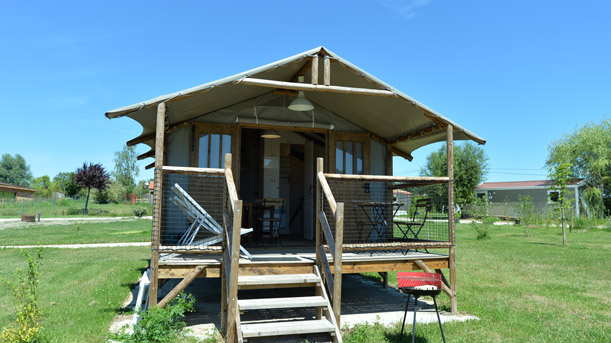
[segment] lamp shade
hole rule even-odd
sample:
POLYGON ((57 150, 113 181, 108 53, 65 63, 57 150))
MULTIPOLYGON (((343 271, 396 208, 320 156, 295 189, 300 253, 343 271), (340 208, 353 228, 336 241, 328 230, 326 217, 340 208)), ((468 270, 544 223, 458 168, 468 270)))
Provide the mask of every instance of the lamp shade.
POLYGON ((274 130, 264 130, 262 134, 261 135, 262 138, 273 139, 279 138, 281 137, 278 131, 274 130))
POLYGON ((313 109, 314 107, 310 101, 306 98, 303 91, 299 91, 298 96, 298 97, 294 99, 288 107, 290 110, 297 111, 308 111, 313 109))

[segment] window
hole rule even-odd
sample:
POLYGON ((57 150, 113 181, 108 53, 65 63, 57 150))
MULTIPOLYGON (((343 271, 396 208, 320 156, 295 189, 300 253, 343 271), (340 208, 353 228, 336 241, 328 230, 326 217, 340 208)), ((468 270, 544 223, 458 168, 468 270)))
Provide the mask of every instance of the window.
POLYGON ((199 135, 199 144, 198 167, 203 168, 221 168, 224 164, 223 160, 226 153, 231 153, 231 135, 225 134, 204 133, 199 135))
POLYGON ((559 200, 559 192, 557 191, 548 191, 548 204, 552 204, 558 202, 559 200))
POLYGON ((335 155, 336 161, 336 173, 343 174, 363 174, 363 146, 361 142, 352 141, 336 140, 336 147, 335 155))

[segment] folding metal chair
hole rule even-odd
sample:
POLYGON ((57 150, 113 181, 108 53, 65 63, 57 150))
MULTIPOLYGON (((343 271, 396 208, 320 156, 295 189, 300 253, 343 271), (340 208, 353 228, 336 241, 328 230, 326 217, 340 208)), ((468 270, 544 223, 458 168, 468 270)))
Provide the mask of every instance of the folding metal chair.
MULTIPOLYGON (((172 189, 176 196, 171 197, 171 201, 177 205, 177 206, 191 223, 187 230, 179 240, 177 245, 194 245, 209 246, 222 241, 223 227, 196 202, 182 187, 175 183, 172 189), (195 239, 201 227, 213 235, 210 237, 195 241, 195 239)), ((240 245, 240 251, 251 260, 251 254, 244 248, 240 245)), ((242 228, 240 234, 242 235, 253 231, 252 227, 247 229, 242 228)))
POLYGON ((418 199, 415 205, 415 209, 411 219, 407 220, 394 220, 394 224, 399 228, 402 234, 402 239, 407 240, 419 240, 418 236, 420 232, 425 225, 431 208, 431 198, 425 198, 423 199, 418 199), (412 237, 408 237, 410 233, 412 237))

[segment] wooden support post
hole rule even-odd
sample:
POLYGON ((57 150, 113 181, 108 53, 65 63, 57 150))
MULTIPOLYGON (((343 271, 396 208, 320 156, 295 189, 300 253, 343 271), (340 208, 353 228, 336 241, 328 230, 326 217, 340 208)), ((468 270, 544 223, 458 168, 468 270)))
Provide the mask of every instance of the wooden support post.
POLYGON ((331 82, 330 81, 330 58, 329 56, 325 56, 323 60, 324 63, 323 68, 324 77, 323 81, 325 86, 330 86, 331 82))
MULTIPOLYGON (((428 273, 434 273, 434 271, 430 268, 421 260, 415 260, 414 262, 419 268, 428 273)), ((451 298, 455 297, 454 293, 451 290, 446 284, 442 282, 442 288, 445 293, 451 298)), ((443 278, 443 274, 441 274, 442 276, 443 278)))
POLYGON ((311 76, 311 83, 315 85, 318 85, 319 63, 319 57, 320 56, 316 55, 312 57, 311 76))
POLYGON ((333 263, 334 265, 334 279, 333 302, 333 309, 338 327, 341 325, 341 298, 342 276, 342 259, 344 215, 344 203, 337 203, 337 210, 335 216, 335 228, 336 232, 335 243, 335 251, 333 263))
POLYGON ((449 179, 448 184, 448 217, 449 241, 454 245, 449 248, 450 289, 453 295, 451 298, 451 313, 457 314, 456 280, 456 270, 455 247, 455 228, 454 205, 454 161, 453 144, 454 146, 453 137, 453 126, 448 124, 447 129, 447 175, 449 179))
POLYGON ((194 280, 195 280, 200 273, 204 270, 204 266, 196 266, 178 285, 159 302, 158 306, 163 308, 170 302, 194 280))
POLYGON ((231 245, 227 248, 231 249, 230 262, 229 288, 228 293, 227 326, 227 333, 226 331, 227 342, 236 342, 239 328, 237 326, 237 316, 239 316, 237 304, 238 296, 238 275, 239 269, 240 247, 241 226, 242 220, 242 200, 237 200, 235 203, 235 209, 233 215, 233 223, 231 235, 231 245))
POLYGON ((163 178, 162 169, 164 162, 164 146, 165 132, 166 110, 166 104, 162 102, 157 106, 157 125, 156 130, 155 153, 154 205, 153 214, 153 223, 151 243, 150 281, 149 294, 149 307, 156 306, 158 301, 159 251, 161 232, 162 217, 163 187, 162 188, 163 178))
MULTIPOLYGON (((322 262, 323 260, 321 255, 320 248, 318 248, 322 246, 322 228, 320 220, 320 213, 322 210, 322 191, 320 183, 317 177, 314 177, 316 184, 315 203, 316 209, 315 238, 316 264, 322 271, 323 267, 322 262)), ((324 162, 323 158, 317 158, 316 163, 316 175, 324 172, 324 162)), ((322 309, 317 307, 316 312, 316 319, 322 319, 322 309)), ((316 290, 316 295, 322 296, 320 293, 322 289, 317 287, 316 290)))

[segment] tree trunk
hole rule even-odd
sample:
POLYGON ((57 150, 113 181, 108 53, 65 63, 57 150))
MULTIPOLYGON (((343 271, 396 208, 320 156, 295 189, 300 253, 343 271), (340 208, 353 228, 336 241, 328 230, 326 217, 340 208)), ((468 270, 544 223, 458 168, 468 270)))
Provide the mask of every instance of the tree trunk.
POLYGON ((561 213, 562 227, 563 241, 563 245, 566 245, 567 243, 567 238, 566 233, 565 222, 564 207, 561 207, 561 213))
POLYGON ((87 199, 86 197, 85 213, 87 213, 88 203, 90 195, 90 192, 91 188, 88 188, 87 199))

